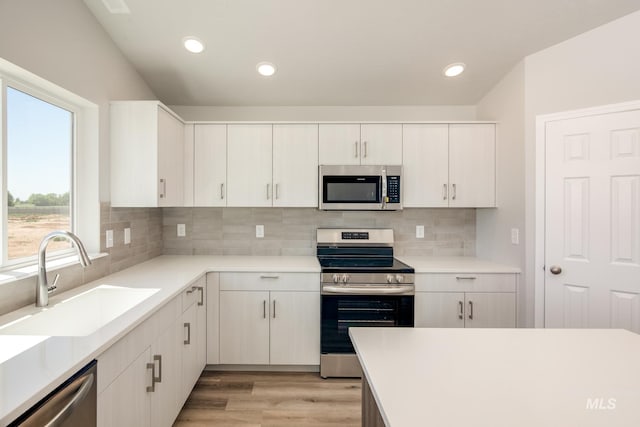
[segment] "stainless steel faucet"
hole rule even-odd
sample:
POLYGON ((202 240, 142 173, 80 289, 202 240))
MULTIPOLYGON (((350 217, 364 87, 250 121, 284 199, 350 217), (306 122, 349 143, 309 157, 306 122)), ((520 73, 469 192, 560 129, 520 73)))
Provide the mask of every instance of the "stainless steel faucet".
POLYGON ((69 231, 57 230, 45 236, 40 243, 38 255, 38 277, 36 285, 36 307, 44 307, 48 305, 49 293, 56 289, 56 284, 59 278, 59 274, 57 274, 52 285, 48 286, 46 267, 46 249, 49 241, 57 237, 62 237, 72 242, 75 246, 81 264, 84 268, 92 263, 82 243, 78 237, 69 231))

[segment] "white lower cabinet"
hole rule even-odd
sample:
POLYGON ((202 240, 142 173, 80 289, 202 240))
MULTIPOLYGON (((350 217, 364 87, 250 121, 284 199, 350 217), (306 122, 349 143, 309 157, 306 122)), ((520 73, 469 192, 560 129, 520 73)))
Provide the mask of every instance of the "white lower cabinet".
POLYGON ((320 343, 320 296, 318 275, 310 273, 257 274, 251 273, 221 273, 220 278, 220 323, 219 364, 270 365, 319 365, 320 343))
POLYGON ((465 327, 488 328, 503 328, 516 327, 516 300, 517 274, 416 274, 415 312, 415 327, 465 327))
POLYGON ((204 277, 180 296, 173 299, 98 357, 98 386, 97 409, 98 427, 140 426, 171 426, 204 367, 206 355, 206 308, 205 281, 204 277))

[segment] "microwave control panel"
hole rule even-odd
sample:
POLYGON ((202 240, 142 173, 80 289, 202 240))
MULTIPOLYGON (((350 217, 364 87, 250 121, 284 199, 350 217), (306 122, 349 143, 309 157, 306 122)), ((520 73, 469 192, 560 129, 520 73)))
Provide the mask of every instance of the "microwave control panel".
POLYGON ((387 191, 388 203, 400 203, 400 176, 387 176, 387 191))

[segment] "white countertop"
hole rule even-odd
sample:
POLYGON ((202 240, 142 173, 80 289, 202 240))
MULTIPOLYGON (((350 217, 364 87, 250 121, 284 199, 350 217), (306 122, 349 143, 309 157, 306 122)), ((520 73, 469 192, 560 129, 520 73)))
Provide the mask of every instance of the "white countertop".
POLYGON ((397 256, 398 259, 414 268, 416 273, 520 273, 520 269, 512 266, 501 264, 472 257, 442 257, 420 256, 397 256))
POLYGON ((537 427, 546 426, 579 427, 602 426, 613 427, 640 426, 640 336, 624 330, 496 329, 365 328, 350 328, 350 335, 362 367, 387 427, 413 427, 421 425, 446 426, 537 427))
MULTIPOLYGON (((143 288, 160 288, 158 292, 89 336, 63 337, 0 335, 0 426, 6 425, 93 359, 133 329, 205 273, 210 271, 225 272, 321 272, 316 256, 161 256, 61 294, 53 294, 50 298, 50 306, 79 293, 100 285, 110 285, 143 288)), ((0 317, 0 325, 40 310, 32 305, 0 317)))

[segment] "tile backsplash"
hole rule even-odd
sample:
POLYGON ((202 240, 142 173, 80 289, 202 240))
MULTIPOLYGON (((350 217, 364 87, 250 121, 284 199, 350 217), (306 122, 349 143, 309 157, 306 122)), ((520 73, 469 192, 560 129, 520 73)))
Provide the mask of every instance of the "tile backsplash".
POLYGON ((228 255, 315 255, 316 228, 328 227, 394 228, 396 255, 475 256, 475 209, 409 209, 393 212, 358 212, 322 211, 312 208, 163 208, 163 237, 165 254, 228 255), (423 239, 416 239, 416 225, 425 225, 425 235, 423 239), (186 224, 186 237, 177 237, 177 224, 186 224), (256 238, 255 225, 264 225, 265 238, 256 238))
MULTIPOLYGON (((162 209, 144 208, 112 208, 109 203, 102 203, 100 208, 101 236, 101 251, 110 255, 94 260, 92 264, 85 269, 78 264, 49 272, 51 281, 52 275, 60 274, 57 292, 63 292, 89 282, 147 260, 162 254, 162 209), (105 245, 105 230, 114 230, 114 247, 107 249, 105 245), (131 244, 124 245, 124 228, 131 228, 131 244)), ((36 278, 34 276, 0 284, 0 315, 34 303, 36 278)))

